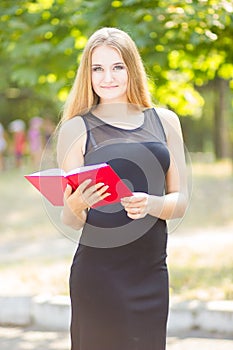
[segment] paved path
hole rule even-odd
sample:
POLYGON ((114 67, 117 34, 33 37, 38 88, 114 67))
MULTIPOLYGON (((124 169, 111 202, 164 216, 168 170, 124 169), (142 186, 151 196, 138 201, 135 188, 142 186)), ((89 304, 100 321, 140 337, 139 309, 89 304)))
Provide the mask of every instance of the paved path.
MULTIPOLYGON (((31 349, 36 350, 69 350, 69 334, 66 332, 51 332, 32 329, 34 328, 10 328, 0 327, 0 350, 27 350, 31 349)), ((233 336, 228 336, 213 334, 204 334, 197 331, 193 331, 182 335, 177 335, 169 334, 167 342, 167 350, 233 350, 233 336)))

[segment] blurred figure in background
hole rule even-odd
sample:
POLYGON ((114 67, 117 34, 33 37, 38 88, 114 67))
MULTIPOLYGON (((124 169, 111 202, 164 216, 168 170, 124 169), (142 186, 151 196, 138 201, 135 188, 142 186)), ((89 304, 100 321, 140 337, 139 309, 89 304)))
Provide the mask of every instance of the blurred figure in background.
POLYGON ((4 161, 4 152, 6 149, 7 144, 4 133, 5 133, 4 129, 2 124, 0 122, 0 171, 2 171, 3 170, 5 166, 4 161))
POLYGON ((55 138, 53 137, 53 133, 56 127, 56 126, 52 120, 48 117, 46 117, 43 121, 42 129, 43 141, 44 144, 43 153, 41 160, 41 167, 46 168, 50 168, 55 166, 56 162, 56 151, 55 138))
POLYGON ((28 132, 27 137, 28 135, 28 142, 30 155, 32 163, 33 166, 37 169, 39 166, 41 159, 43 147, 43 142, 41 130, 43 119, 39 117, 33 117, 30 121, 28 132))
POLYGON ((43 121, 43 132, 46 146, 50 140, 50 138, 52 135, 54 131, 56 126, 54 124, 51 119, 47 118, 43 121))
POLYGON ((13 149, 15 160, 15 166, 19 169, 22 165, 23 157, 25 153, 26 147, 25 125, 24 121, 20 119, 16 119, 9 124, 9 129, 13 134, 13 149))

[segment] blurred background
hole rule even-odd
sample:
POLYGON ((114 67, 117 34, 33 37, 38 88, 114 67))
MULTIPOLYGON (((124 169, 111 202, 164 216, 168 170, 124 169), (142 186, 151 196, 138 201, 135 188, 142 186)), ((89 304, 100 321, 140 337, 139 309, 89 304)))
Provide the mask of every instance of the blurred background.
POLYGON ((68 294, 68 282, 69 268, 76 245, 74 237, 68 236, 57 227, 50 210, 42 201, 40 195, 22 176, 27 173, 38 170, 42 158, 51 155, 48 142, 54 135, 54 131, 60 117, 63 104, 71 87, 88 36, 101 26, 114 26, 127 31, 136 42, 147 70, 149 84, 154 103, 171 109, 179 115, 183 130, 188 162, 188 174, 191 198, 189 208, 183 220, 171 224, 168 249, 171 296, 180 300, 233 300, 233 282, 232 278, 233 264, 233 176, 233 2, 229 0, 191 0, 177 1, 153 0, 149 1, 127 0, 119 1, 97 0, 90 1, 80 0, 17 0, 1 0, 0 9, 0 201, 1 220, 0 225, 0 295, 68 294))

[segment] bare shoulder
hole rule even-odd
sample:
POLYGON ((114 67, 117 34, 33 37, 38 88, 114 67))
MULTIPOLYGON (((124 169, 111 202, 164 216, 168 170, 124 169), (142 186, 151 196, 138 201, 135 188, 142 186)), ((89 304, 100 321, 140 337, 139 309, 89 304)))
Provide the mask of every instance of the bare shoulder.
POLYGON ((82 117, 78 116, 76 116, 62 123, 59 132, 59 136, 61 137, 65 136, 80 135, 80 136, 86 133, 86 129, 85 124, 82 117))
POLYGON ((168 109, 159 107, 160 108, 156 108, 156 112, 157 112, 163 125, 167 137, 168 137, 175 131, 179 133, 180 135, 181 131, 181 127, 179 118, 176 113, 168 109))
POLYGON ((62 123, 59 130, 58 134, 57 149, 57 154, 59 162, 63 159, 67 153, 73 150, 78 154, 80 153, 84 154, 85 150, 86 138, 86 129, 84 121, 82 117, 78 116, 73 118, 72 118, 62 123))
POLYGON ((176 113, 168 109, 159 107, 160 108, 156 108, 156 110, 158 114, 161 119, 161 121, 167 124, 172 124, 173 126, 178 125, 180 125, 180 122, 178 117, 176 113))

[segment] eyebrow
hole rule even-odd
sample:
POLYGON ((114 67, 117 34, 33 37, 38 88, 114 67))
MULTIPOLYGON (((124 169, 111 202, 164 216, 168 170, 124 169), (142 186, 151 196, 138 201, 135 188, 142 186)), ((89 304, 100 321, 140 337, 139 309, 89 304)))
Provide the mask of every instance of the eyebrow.
MULTIPOLYGON (((117 62, 113 64, 113 66, 121 64, 121 65, 125 65, 124 64, 123 62, 117 62)), ((102 66, 102 64, 95 63, 93 64, 91 65, 93 66, 102 66)))

